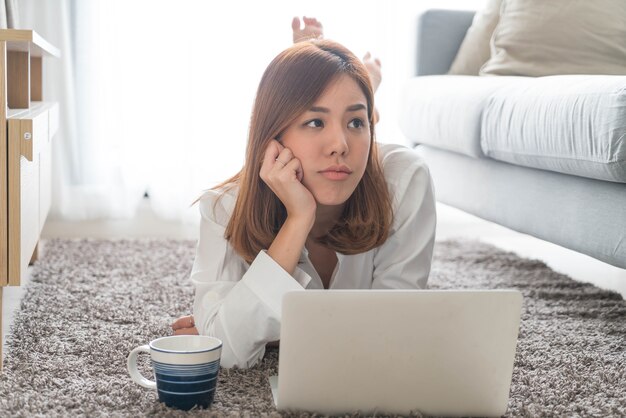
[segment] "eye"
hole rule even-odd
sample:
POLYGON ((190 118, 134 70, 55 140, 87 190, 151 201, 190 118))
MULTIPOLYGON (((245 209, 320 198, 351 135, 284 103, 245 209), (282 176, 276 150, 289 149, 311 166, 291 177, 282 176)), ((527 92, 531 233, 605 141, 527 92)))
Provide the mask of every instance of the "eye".
POLYGON ((310 121, 304 124, 307 126, 314 128, 318 128, 323 127, 323 123, 321 119, 314 119, 310 121))
POLYGON ((364 127, 364 123, 361 119, 357 118, 355 118, 350 122, 349 127, 358 128, 356 129, 364 127), (352 125, 357 125, 355 126, 350 126, 352 125))

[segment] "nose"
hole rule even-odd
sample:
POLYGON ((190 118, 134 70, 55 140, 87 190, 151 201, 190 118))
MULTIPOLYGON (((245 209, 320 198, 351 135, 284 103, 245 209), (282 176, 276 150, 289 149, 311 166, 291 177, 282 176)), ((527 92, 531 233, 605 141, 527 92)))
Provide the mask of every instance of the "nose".
POLYGON ((339 125, 336 125, 333 129, 328 130, 328 135, 326 147, 326 154, 332 156, 338 156, 336 155, 344 156, 348 153, 349 149, 348 142, 348 133, 339 125))

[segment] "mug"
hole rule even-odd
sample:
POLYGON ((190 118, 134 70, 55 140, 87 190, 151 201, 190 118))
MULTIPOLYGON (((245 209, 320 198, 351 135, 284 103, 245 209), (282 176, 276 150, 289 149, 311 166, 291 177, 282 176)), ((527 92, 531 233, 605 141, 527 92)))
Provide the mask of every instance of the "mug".
POLYGON ((184 410, 188 410, 196 406, 206 408, 210 406, 214 398, 219 370, 222 345, 222 341, 214 337, 198 335, 181 335, 179 336, 169 336, 156 339, 145 345, 136 348, 131 351, 127 359, 127 366, 130 376, 134 382, 146 388, 157 390, 159 400, 168 406, 184 410), (150 353, 151 361, 154 372, 155 381, 150 380, 141 375, 137 368, 137 355, 142 352, 150 353))

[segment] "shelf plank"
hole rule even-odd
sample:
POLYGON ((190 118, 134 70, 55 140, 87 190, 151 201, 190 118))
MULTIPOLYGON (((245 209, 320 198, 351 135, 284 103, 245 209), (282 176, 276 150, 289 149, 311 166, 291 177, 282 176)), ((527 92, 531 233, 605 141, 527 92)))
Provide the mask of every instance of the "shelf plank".
POLYGON ((60 50, 47 41, 33 30, 7 29, 0 29, 0 41, 7 41, 7 50, 12 51, 17 51, 26 52, 30 50, 31 56, 42 56, 47 55, 56 57, 60 57, 60 50))
POLYGON ((48 111, 53 107, 58 105, 58 102, 38 102, 32 101, 29 109, 9 109, 7 112, 7 119, 31 119, 36 118, 40 114, 48 111))
MULTIPOLYGON (((21 177, 20 168, 21 164, 20 149, 21 144, 18 140, 21 136, 21 127, 18 119, 17 123, 7 123, 8 127, 8 145, 7 149, 8 173, 8 196, 10 196, 8 212, 9 216, 8 221, 8 285, 19 285, 21 278, 21 274, 20 257, 22 245, 21 216, 21 185, 21 177)), ((28 168, 32 169, 27 173, 27 182, 31 183, 34 176, 31 174, 33 170, 32 163, 28 168)))
POLYGON ((43 84, 42 61, 42 57, 38 57, 30 56, 30 77, 31 101, 43 101, 43 94, 42 90, 43 84))
POLYGON ((12 51, 8 51, 7 56, 7 78, 8 94, 7 98, 9 107, 20 108, 28 108, 30 104, 30 98, 31 94, 30 85, 30 58, 28 52, 12 51))
MULTIPOLYGON (((0 131, 0 159, 1 163, 0 176, 0 270, 0 286, 6 286, 8 282, 8 184, 7 148, 8 148, 7 128, 6 114, 7 116, 6 83, 2 82, 0 85, 0 98, 4 99, 0 101, 0 124, 3 128, 0 131)), ((6 61, 0 62, 0 80, 4 80, 6 76, 6 61)), ((0 41, 0 57, 6 56, 6 41, 0 41)), ((2 314, 0 310, 0 323, 2 314)), ((1 344, 1 336, 0 338, 0 346, 1 344)))

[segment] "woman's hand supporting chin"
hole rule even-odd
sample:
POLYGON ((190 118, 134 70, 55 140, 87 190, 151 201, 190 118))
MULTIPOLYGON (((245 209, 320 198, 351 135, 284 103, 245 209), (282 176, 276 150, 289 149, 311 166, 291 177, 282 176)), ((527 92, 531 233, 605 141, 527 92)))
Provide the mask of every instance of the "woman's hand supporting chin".
POLYGON ((272 140, 265 153, 263 162, 260 172, 260 177, 276 195, 280 199, 287 211, 287 217, 285 221, 267 252, 284 270, 293 275, 296 266, 308 235, 315 221, 315 215, 317 206, 314 196, 302 183, 303 175, 303 169, 300 162, 289 149, 284 147, 277 140, 272 140))

